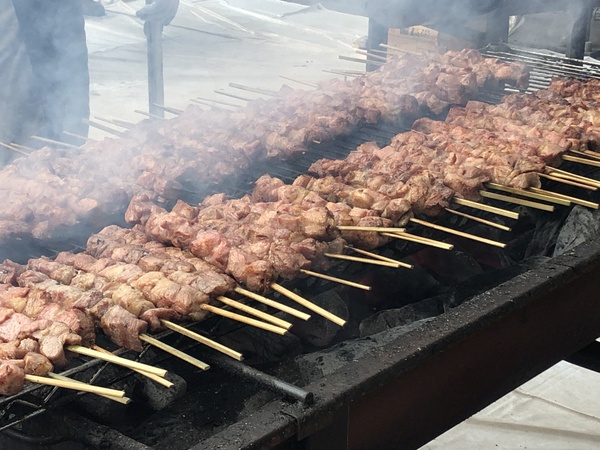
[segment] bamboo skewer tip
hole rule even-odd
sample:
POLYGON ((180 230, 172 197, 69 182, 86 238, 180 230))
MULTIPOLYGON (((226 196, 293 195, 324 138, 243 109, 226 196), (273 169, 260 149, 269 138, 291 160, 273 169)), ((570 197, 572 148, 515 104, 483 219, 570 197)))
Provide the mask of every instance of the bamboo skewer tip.
POLYGON ((167 373, 167 370, 158 368, 150 365, 141 363, 117 356, 111 353, 106 353, 89 348, 77 345, 70 345, 65 348, 71 352, 93 357, 132 369, 132 370, 137 369, 141 370, 145 372, 152 373, 161 377, 165 377, 167 373))
POLYGON ((281 328, 288 330, 292 327, 292 323, 288 322, 256 309, 235 300, 224 296, 218 296, 217 300, 227 305, 240 310, 263 320, 281 328))
POLYGON ((349 286, 368 291, 370 291, 372 288, 369 286, 358 283, 353 282, 339 278, 316 272, 304 269, 301 269, 300 272, 307 275, 323 279, 329 281, 349 286))
POLYGON ((393 268, 398 268, 402 267, 401 263, 397 262, 386 261, 377 259, 371 259, 359 257, 343 254, 338 254, 326 253, 323 255, 329 258, 355 262, 366 264, 376 265, 381 266, 393 268))
POLYGON ((511 231, 510 227, 500 224, 484 219, 474 216, 449 208, 445 208, 446 211, 452 214, 460 216, 489 226, 497 228, 504 231, 511 231))
POLYGON ((165 327, 190 338, 194 340, 229 356, 239 361, 244 359, 242 354, 230 348, 211 339, 205 337, 182 326, 167 320, 162 319, 161 322, 165 327))
POLYGON ((270 287, 277 292, 295 301, 308 309, 342 327, 346 324, 345 320, 333 314, 312 302, 291 291, 277 283, 270 283, 270 287))
POLYGON ((395 233, 380 233, 384 236, 390 237, 395 239, 399 239, 424 245, 442 249, 447 250, 452 250, 454 247, 454 245, 439 241, 404 232, 399 232, 395 233))
POLYGON ((214 314, 220 315, 239 322, 281 335, 284 335, 288 333, 288 330, 282 328, 275 325, 254 319, 213 306, 212 305, 204 304, 201 308, 214 314))
POLYGON ((312 317, 308 314, 285 305, 278 302, 274 300, 269 299, 265 297, 237 286, 234 290, 239 294, 243 295, 247 297, 260 302, 277 309, 298 318, 306 321, 312 317))
POLYGON ((140 340, 141 340, 166 352, 200 369, 205 371, 210 369, 210 365, 207 364, 165 343, 146 334, 142 334, 139 336, 140 340))
POLYGON ((454 197, 453 202, 458 205, 480 210, 505 217, 517 220, 519 219, 519 213, 492 206, 477 202, 465 199, 454 197))
MULTIPOLYGON (((171 388, 175 384, 165 378, 164 378, 153 373, 150 373, 143 370, 133 368, 132 370, 137 373, 141 375, 151 379, 157 383, 167 388, 171 388)), ((93 345, 93 349, 103 353, 112 355, 113 353, 97 345, 93 345)))
POLYGON ((503 243, 464 232, 447 227, 442 226, 422 220, 414 218, 411 218, 410 221, 427 227, 459 236, 465 238, 501 248, 505 248, 506 244, 503 243))
POLYGON ((49 376, 48 377, 26 374, 25 376, 25 380, 30 382, 75 390, 113 397, 117 398, 121 398, 125 397, 125 392, 121 390, 118 390, 91 385, 76 380, 66 379, 66 377, 58 377, 54 378, 49 376))
POLYGON ((382 261, 386 261, 397 264, 401 267, 412 269, 415 267, 410 264, 399 261, 371 252, 360 249, 350 246, 346 245, 345 247, 351 250, 356 253, 373 258, 374 259, 378 259, 382 261))

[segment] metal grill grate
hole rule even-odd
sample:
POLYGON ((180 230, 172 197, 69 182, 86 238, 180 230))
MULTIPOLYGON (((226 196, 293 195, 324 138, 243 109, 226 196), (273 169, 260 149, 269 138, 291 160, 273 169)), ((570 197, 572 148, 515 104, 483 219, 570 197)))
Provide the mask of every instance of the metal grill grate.
MULTIPOLYGON (((407 130, 403 125, 365 126, 356 132, 330 143, 312 144, 311 151, 277 165, 258 164, 228 183, 205 187, 201 190, 194 186, 187 187, 182 199, 191 203, 199 202, 207 195, 223 191, 234 198, 250 193, 254 180, 266 173, 279 178, 288 184, 298 176, 304 174, 312 163, 321 158, 343 158, 360 145, 369 141, 374 141, 381 145, 388 145, 394 135, 407 130)), ((569 58, 545 54, 524 49, 515 49, 509 50, 488 48, 482 51, 485 56, 497 58, 505 61, 526 63, 531 69, 531 83, 526 92, 531 93, 548 86, 553 77, 572 77, 583 80, 592 79, 600 79, 600 63, 574 60, 569 58)), ((29 385, 18 394, 10 397, 0 397, 0 431, 13 427, 48 411, 59 407, 83 394, 79 393, 69 393, 59 389, 36 385, 29 385)), ((108 364, 98 360, 86 360, 76 357, 71 359, 71 367, 60 374, 65 376, 74 377, 81 381, 92 384, 106 375, 108 364)), ((493 92, 482 92, 477 99, 493 103, 500 101, 505 94, 518 91, 506 86, 503 91, 493 92)), ((115 383, 132 374, 124 368, 117 377, 111 375, 107 384, 115 383)), ((156 363, 145 358, 146 352, 142 352, 137 359, 143 362, 156 363)), ((168 336, 172 332, 164 332, 160 337, 168 336)), ((125 350, 117 350, 115 354, 124 354, 125 350)), ((192 343, 188 348, 198 346, 192 343)))
MULTIPOLYGON (((600 62, 588 60, 583 61, 554 54, 549 54, 534 50, 515 47, 516 48, 504 48, 488 47, 482 50, 482 54, 487 57, 493 57, 508 62, 517 62, 525 64, 529 66, 531 70, 529 87, 526 91, 531 93, 541 89, 547 88, 553 77, 569 77, 578 79, 583 81, 591 79, 600 79, 600 62)), ((507 87, 506 92, 518 92, 507 87)))

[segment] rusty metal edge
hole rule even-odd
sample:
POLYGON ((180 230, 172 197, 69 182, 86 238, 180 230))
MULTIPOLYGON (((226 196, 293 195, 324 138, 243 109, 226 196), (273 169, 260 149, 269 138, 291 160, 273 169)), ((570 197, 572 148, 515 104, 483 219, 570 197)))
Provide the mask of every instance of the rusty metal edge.
MULTIPOLYGON (((580 279, 592 276, 600 277, 600 238, 584 243, 566 254, 551 260, 538 268, 520 275, 478 296, 388 344, 371 351, 358 361, 349 364, 335 373, 305 387, 315 394, 315 404, 309 407, 277 401, 268 404, 252 415, 193 447, 194 450, 207 449, 304 448, 295 444, 334 423, 337 414, 347 408, 354 401, 410 372, 431 358, 451 348, 475 333, 512 315, 558 290, 577 283, 580 279), (360 363, 360 371, 354 370, 352 366, 360 363)), ((514 380, 525 381, 543 370, 532 372, 524 367, 524 374, 516 375, 514 380)), ((567 355, 557 355, 557 362, 567 355)))

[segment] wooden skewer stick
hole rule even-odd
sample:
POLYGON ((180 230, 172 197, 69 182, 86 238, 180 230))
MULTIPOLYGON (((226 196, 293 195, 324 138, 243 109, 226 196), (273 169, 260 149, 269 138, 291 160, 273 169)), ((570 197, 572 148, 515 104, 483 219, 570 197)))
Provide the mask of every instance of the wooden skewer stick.
POLYGON ((577 163, 596 167, 600 167, 600 161, 596 161, 588 159, 573 156, 567 155, 562 155, 562 159, 565 161, 568 161, 577 163))
POLYGON ((221 95, 249 102, 255 100, 250 98, 235 95, 227 92, 216 90, 212 91, 217 94, 221 95))
MULTIPOLYGON (((147 372, 143 370, 137 369, 131 369, 134 371, 168 388, 172 387, 174 384, 168 380, 162 377, 152 373, 147 372)), ((93 349, 106 354, 113 354, 113 353, 97 345, 93 345, 93 349)))
POLYGON ((403 267, 409 269, 413 269, 414 267, 413 265, 409 264, 399 261, 371 252, 349 246, 344 246, 348 249, 350 249, 355 252, 362 255, 371 257, 371 258, 398 264, 399 267, 403 267))
POLYGON ((300 272, 307 275, 323 279, 329 281, 334 282, 363 290, 370 291, 372 288, 369 286, 353 282, 339 278, 320 273, 304 269, 301 269, 300 272))
POLYGON ((342 231, 356 231, 379 232, 388 232, 392 233, 399 232, 405 232, 406 230, 405 228, 379 227, 355 226, 343 226, 341 225, 336 228, 342 231))
POLYGON ((267 323, 257 320, 219 308, 209 305, 204 304, 201 308, 214 314, 220 315, 239 322, 281 335, 284 335, 289 332, 286 329, 267 323))
POLYGON ((124 132, 118 131, 97 122, 87 119, 85 119, 85 118, 81 120, 88 125, 106 132, 107 133, 120 137, 124 137, 124 132))
POLYGON ((360 263, 376 265, 387 267, 395 268, 399 268, 402 266, 396 262, 383 261, 381 260, 364 258, 348 255, 343 254, 339 254, 325 253, 324 255, 330 258, 356 262, 360 263))
POLYGON ((551 212, 555 210, 554 206, 517 198, 499 194, 497 194, 482 190, 479 192, 481 196, 485 198, 489 198, 506 202, 520 205, 540 210, 551 212))
MULTIPOLYGON (((71 383, 78 385, 89 386, 94 386, 83 382, 76 380, 54 373, 50 372, 47 377, 54 379, 71 383)), ((120 393, 124 391, 115 391, 119 393, 119 396, 115 396, 103 393, 93 392, 103 397, 117 402, 123 404, 129 404, 132 400, 129 398, 124 396, 120 396, 120 393)), ((83 391, 85 388, 81 389, 81 388, 77 390, 83 391)))
POLYGON ((453 202, 458 205, 480 210, 503 216, 509 218, 517 220, 519 219, 519 213, 514 212, 481 203, 476 202, 456 197, 454 197, 453 202))
POLYGON ((218 109, 222 111, 230 111, 230 110, 218 104, 207 101, 196 99, 191 99, 190 101, 197 104, 210 107, 210 108, 214 108, 218 109))
POLYGON ((211 369, 209 365, 165 343, 146 334, 140 334, 139 339, 166 352, 202 370, 206 370, 211 369))
POLYGON ((504 248, 506 247, 506 244, 496 241, 456 230, 414 218, 411 218, 410 221, 427 227, 442 231, 462 237, 497 247, 504 248))
POLYGON ((184 111, 179 109, 158 104, 154 103, 153 105, 160 109, 161 109, 167 112, 171 113, 175 115, 179 115, 183 113, 184 111))
POLYGON ((82 346, 76 345, 70 345, 65 348, 72 352, 96 358, 132 369, 132 370, 137 369, 141 370, 145 372, 153 373, 164 378, 168 370, 158 368, 153 366, 141 363, 117 356, 111 353, 112 354, 105 353, 82 346))
POLYGON ((497 228, 504 231, 511 231, 511 228, 491 221, 474 216, 465 213, 449 208, 445 208, 446 211, 452 214, 467 218, 474 221, 493 227, 497 228))
POLYGON ((600 159, 600 154, 595 152, 589 151, 581 151, 570 149, 572 150, 569 150, 571 153, 583 156, 586 156, 595 159, 600 159))
POLYGON ((562 198, 574 204, 576 204, 594 209, 599 209, 600 205, 597 203, 584 200, 574 197, 556 193, 550 191, 534 188, 529 188, 533 191, 543 193, 547 195, 555 196, 558 198, 562 198))
POLYGON ((104 118, 106 117, 98 116, 93 116, 97 119, 126 129, 133 129, 136 125, 136 124, 126 121, 118 119, 104 118))
POLYGON ((383 62, 387 62, 387 58, 385 56, 379 55, 363 50, 358 49, 357 48, 356 53, 369 57, 374 58, 378 60, 383 62))
POLYGON ((323 69, 323 72, 332 74, 339 75, 346 77, 348 76, 353 77, 359 77, 365 74, 365 72, 353 71, 348 71, 333 69, 331 70, 323 69))
MULTIPOLYGON (((205 101, 207 101, 223 105, 228 106, 235 108, 239 108, 241 105, 213 99, 201 97, 197 97, 197 99, 205 101)), ((191 100, 194 101, 194 99, 191 100)))
POLYGON ((577 183, 582 184, 591 188, 593 188, 593 190, 598 190, 599 187, 600 189, 600 183, 596 184, 591 181, 587 181, 579 178, 576 178, 572 176, 565 175, 561 173, 555 172, 551 172, 551 177, 558 178, 561 180, 571 181, 569 182, 573 183, 577 183))
POLYGON ((593 151, 589 150, 585 150, 581 152, 585 154, 585 155, 598 159, 600 159, 600 152, 593 151))
POLYGON ((67 131, 62 131, 62 134, 79 139, 86 141, 89 141, 96 142, 96 140, 88 137, 77 134, 67 131))
POLYGON ((318 84, 310 82, 299 80, 292 78, 286 76, 280 75, 280 77, 289 81, 295 82, 301 84, 315 88, 319 87, 318 86, 318 84))
POLYGON ((380 66, 386 64, 382 61, 376 61, 358 58, 355 58, 342 55, 340 55, 337 57, 341 60, 343 60, 353 62, 366 64, 367 63, 376 65, 380 66))
POLYGON ((135 109, 134 112, 145 116, 154 119, 166 120, 165 118, 160 116, 156 115, 140 110, 135 109))
POLYGON ((217 300, 227 305, 254 316, 271 323, 277 326, 288 330, 292 327, 291 323, 268 314, 249 306, 237 301, 224 296, 218 296, 217 300))
POLYGON ((579 175, 560 169, 552 167, 548 167, 548 168, 553 176, 566 177, 570 179, 584 183, 593 186, 600 188, 600 181, 590 178, 579 175))
POLYGON ((226 346, 192 331, 187 328, 167 320, 161 320, 162 325, 171 330, 195 340, 200 343, 229 356, 239 361, 243 361, 243 355, 240 353, 226 346))
POLYGON ((279 310, 298 318, 306 321, 306 320, 310 319, 310 315, 292 308, 280 303, 255 293, 247 290, 237 286, 234 290, 238 293, 252 299, 279 310))
POLYGON ((407 233, 380 233, 384 236, 416 243, 446 250, 451 250, 455 247, 453 245, 423 237, 407 233))
POLYGON ((370 48, 369 51, 376 54, 382 55, 386 55, 389 53, 385 50, 380 50, 378 49, 370 48))
POLYGON ((389 50, 396 51, 400 53, 415 53, 414 51, 406 50, 408 49, 403 49, 385 44, 382 43, 378 45, 389 50))
POLYGON ((599 188, 586 184, 577 182, 570 179, 559 177, 561 176, 556 176, 539 173, 538 176, 550 180, 564 184, 573 186, 585 189, 595 191, 599 188))
POLYGON ((93 393, 100 395, 105 395, 113 397, 118 397, 122 398, 126 396, 124 391, 91 385, 78 381, 72 380, 68 381, 46 377, 27 374, 25 376, 25 380, 30 382, 75 390, 93 393))
POLYGON ((81 148, 77 146, 63 142, 34 135, 31 136, 32 139, 37 140, 41 142, 48 143, 61 146, 68 148, 74 149, 81 150, 81 148))
POLYGON ((18 149, 20 149, 29 152, 37 151, 34 148, 25 146, 21 144, 13 143, 9 144, 18 149))
POLYGON ((26 156, 30 155, 28 153, 20 150, 8 144, 0 142, 0 146, 1 146, 10 150, 14 152, 18 153, 22 155, 26 156))
POLYGON ((315 304, 280 285, 277 283, 271 283, 270 287, 277 292, 307 308, 308 309, 342 327, 346 324, 345 320, 335 315, 315 304))
POLYGON ((279 94, 275 91, 247 86, 235 83, 229 83, 230 87, 255 93, 268 96, 275 97, 279 94))
POLYGON ((512 193, 518 195, 522 196, 536 199, 558 204, 564 206, 570 206, 570 202, 550 196, 541 194, 536 192, 531 192, 526 190, 508 187, 494 183, 487 183, 486 187, 504 192, 512 193))

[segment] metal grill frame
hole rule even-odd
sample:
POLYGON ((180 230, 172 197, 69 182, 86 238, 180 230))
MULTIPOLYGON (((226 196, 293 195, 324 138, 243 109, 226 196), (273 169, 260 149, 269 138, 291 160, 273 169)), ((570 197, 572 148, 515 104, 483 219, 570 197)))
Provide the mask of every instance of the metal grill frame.
POLYGON ((600 288, 600 239, 583 244, 567 254, 553 259, 539 268, 521 275, 433 319, 426 324, 359 358, 333 374, 306 386, 315 394, 316 404, 308 409, 275 401, 257 411, 253 416, 194 446, 192 450, 211 448, 227 449, 252 448, 298 449, 313 448, 397 448, 410 449, 419 447, 546 369, 589 344, 600 335, 600 310, 597 304, 597 293, 600 288))
MULTIPOLYGON (((255 417, 260 417, 264 414, 273 414, 272 407, 277 409, 275 416, 282 414, 283 419, 254 424, 255 432, 250 432, 241 424, 234 424, 226 431, 210 439, 201 445, 224 445, 220 439, 229 439, 241 426, 243 439, 254 437, 252 445, 267 439, 273 442, 275 433, 277 442, 285 448, 294 448, 297 439, 320 443, 332 435, 341 440, 340 430, 345 430, 348 445, 350 449, 358 439, 381 433, 380 426, 368 417, 363 417, 361 411, 370 411, 368 400, 360 401, 354 397, 358 392, 362 396, 375 385, 393 382, 380 373, 372 374, 352 374, 358 381, 357 385, 341 391, 335 387, 337 383, 345 383, 349 381, 338 375, 328 378, 325 383, 316 384, 306 387, 306 391, 317 398, 318 405, 307 409, 301 403, 275 402, 262 409, 255 417), (363 425, 354 427, 365 431, 355 436, 348 424, 353 421, 370 423, 372 430, 368 431, 363 425), (354 407, 363 402, 366 409, 354 407), (344 412, 338 410, 342 404, 344 412)), ((482 51, 485 56, 526 63, 532 68, 532 83, 526 92, 531 93, 547 87, 553 76, 569 76, 581 79, 600 78, 600 63, 586 62, 581 65, 581 61, 568 58, 542 54, 523 49, 514 49, 510 52, 500 49, 489 48, 482 51)), ((59 395, 59 388, 30 385, 15 396, 0 398, 0 431, 13 427, 59 406, 81 394, 59 395), (13 413, 17 408, 25 408, 27 412, 13 413)), ((315 144, 316 149, 290 162, 288 168, 274 170, 270 174, 289 181, 304 172, 311 162, 321 156, 343 157, 362 143, 373 140, 384 145, 396 134, 407 130, 399 125, 389 126, 366 127, 333 143, 315 144)), ((428 341, 427 345, 436 348, 430 352, 425 348, 415 350, 412 341, 417 343, 425 341, 417 329, 410 338, 411 344, 405 349, 412 352, 396 362, 394 368, 373 364, 372 369, 396 372, 404 377, 412 377, 412 370, 423 370, 417 363, 435 364, 437 353, 454 345, 454 334, 441 336, 442 342, 428 341)), ((431 433, 409 433, 410 440, 402 433, 396 436, 410 447, 416 442, 424 443, 448 427, 448 420, 457 422, 489 403, 490 394, 485 394, 469 409, 470 413, 465 416, 453 415, 451 419, 440 420, 438 426, 431 426, 431 433)), ((80 358, 78 364, 60 374, 66 376, 78 375, 90 370, 88 378, 80 380, 91 383, 101 376, 107 364, 99 360, 83 362, 80 358)), ((491 396, 495 399, 500 393, 509 391, 550 365, 546 360, 540 369, 533 366, 527 374, 511 376, 508 384, 499 383, 491 396)), ((444 314, 440 321, 456 316, 456 322, 465 328, 474 327, 480 332, 479 327, 486 321, 481 318, 474 324, 464 321, 465 317, 473 316, 467 310, 464 317, 459 317, 462 306, 451 312, 444 314)), ((227 192, 234 197, 248 193, 248 185, 257 178, 252 170, 227 192)), ((551 355, 552 364, 568 356, 588 342, 591 334, 587 333, 569 346, 567 352, 551 355)), ((483 93, 480 99, 489 102, 500 101, 503 95, 517 91, 506 86, 503 91, 483 93)), ((570 268, 559 261, 551 261, 550 266, 561 269, 552 277, 556 283, 562 282, 570 268)), ((404 348, 404 344, 395 342, 380 349, 379 358, 388 352, 397 353, 398 348, 404 348)), ((581 278, 568 273, 575 289, 587 289, 580 285, 581 278)), ((592 259, 597 257, 598 261, 589 262, 586 258, 586 263, 600 266, 600 249, 592 259)), ((411 420, 412 413, 404 411, 406 415, 398 420, 411 420)), ((489 312, 494 318, 503 312, 494 309, 489 312)), ((501 310, 507 307, 503 302, 492 305, 501 310)), ((219 192, 219 186, 210 186, 210 191, 219 192)), ((261 164, 257 170, 265 173, 265 165, 261 164)), ((383 397, 397 395, 387 390, 383 397)), ((594 328, 596 336, 600 335, 600 328, 594 328)), ((517 283, 521 276, 506 284, 517 283)), ((488 294, 493 297, 499 286, 488 294)), ((423 389, 422 395, 429 395, 430 391, 423 389)), ((482 300, 475 297, 469 304, 482 300)), ((551 284, 542 290, 553 290, 551 284)), ((382 401, 385 405, 385 398, 378 398, 377 402, 382 401)), ((423 331, 429 335, 429 325, 423 331)), ((125 350, 118 350, 115 354, 123 354, 125 350)), ((548 293, 544 292, 541 298, 545 299, 548 293)), ((392 410, 389 417, 396 417, 392 410)), ((428 417, 432 411, 426 410, 428 417)), ((510 320, 503 316, 501 320, 510 320)))

